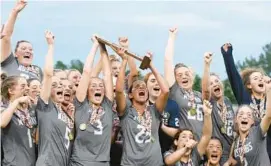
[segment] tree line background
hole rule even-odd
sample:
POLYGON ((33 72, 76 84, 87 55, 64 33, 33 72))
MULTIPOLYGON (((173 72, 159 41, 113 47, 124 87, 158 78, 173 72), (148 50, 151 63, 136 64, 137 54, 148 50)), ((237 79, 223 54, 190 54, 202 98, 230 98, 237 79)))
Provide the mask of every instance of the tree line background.
MULTIPOLYGON (((263 69, 268 76, 271 76, 271 43, 265 45, 262 49, 263 49, 263 53, 262 53, 256 58, 255 58, 251 56, 244 59, 244 61, 237 61, 236 66, 239 71, 245 69, 243 68, 252 67, 259 67, 263 69)), ((57 69, 64 69, 62 70, 71 69, 76 69, 80 71, 82 74, 84 63, 78 59, 74 59, 76 60, 71 60, 70 64, 65 64, 61 61, 57 61, 54 67, 57 69)), ((223 80, 224 88, 224 94, 230 99, 232 103, 236 104, 236 101, 234 96, 228 79, 224 79, 226 80, 223 80)), ((201 77, 197 74, 195 78, 194 85, 193 85, 194 90, 201 91, 201 77)), ((142 77, 141 73, 140 76, 142 77)))

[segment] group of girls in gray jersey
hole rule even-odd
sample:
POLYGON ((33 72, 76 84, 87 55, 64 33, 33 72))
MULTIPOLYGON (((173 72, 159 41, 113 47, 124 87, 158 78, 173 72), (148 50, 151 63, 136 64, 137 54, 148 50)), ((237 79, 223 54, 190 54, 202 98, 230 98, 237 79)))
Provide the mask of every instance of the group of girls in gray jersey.
MULTIPOLYGON (((14 53, 11 48, 11 38, 17 17, 27 4, 26 0, 18 0, 1 32, 1 70, 6 73, 1 75, 1 165, 6 166, 112 166, 120 165, 127 166, 223 166, 239 165, 244 166, 270 166, 270 159, 271 87, 271 79, 259 69, 246 69, 240 75, 235 67, 232 53, 233 49, 230 43, 224 44, 221 49, 229 79, 235 96, 240 106, 235 111, 230 101, 224 94, 223 83, 217 74, 209 72, 213 54, 207 51, 203 57, 204 66, 201 93, 193 89, 195 71, 187 65, 180 63, 173 65, 174 49, 178 28, 170 28, 164 59, 164 77, 160 74, 151 61, 147 68, 152 72, 147 74, 144 80, 140 80, 134 59, 125 53, 129 48, 129 40, 125 37, 119 37, 120 48, 113 49, 120 58, 113 56, 109 56, 105 45, 98 42, 97 35, 93 35, 91 49, 86 59, 82 73, 77 70, 67 70, 54 69, 54 61, 55 38, 53 33, 45 30, 45 37, 48 49, 43 70, 39 67, 32 64, 34 52, 31 43, 25 40, 18 41, 14 53), (99 60, 94 66, 94 60, 98 49, 100 53, 99 60), (170 139, 161 138, 161 132, 165 133, 170 139), (126 74, 127 63, 130 71, 128 78, 126 74), (104 77, 99 77, 101 70, 104 77)), ((153 60, 157 60, 150 51, 144 55, 153 60)))

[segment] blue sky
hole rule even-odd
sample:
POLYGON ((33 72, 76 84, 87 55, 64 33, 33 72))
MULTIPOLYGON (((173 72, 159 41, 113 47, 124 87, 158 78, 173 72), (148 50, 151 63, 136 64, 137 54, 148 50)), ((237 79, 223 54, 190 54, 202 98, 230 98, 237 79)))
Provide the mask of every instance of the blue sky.
MULTIPOLYGON (((27 6, 20 14, 17 20, 12 41, 14 47, 17 40, 23 39, 28 40, 33 44, 34 50, 34 63, 43 67, 47 46, 44 37, 44 31, 48 29, 52 31, 56 37, 55 61, 60 60, 67 64, 73 59, 79 59, 84 62, 92 43, 90 39, 92 34, 96 33, 104 37, 109 40, 116 42, 119 36, 128 36, 130 41, 130 47, 133 52, 143 55, 149 50, 154 53, 154 63, 163 75, 164 69, 163 59, 168 36, 168 29, 173 26, 178 26, 179 30, 176 42, 174 63, 182 62, 190 66, 200 75, 202 75, 203 65, 203 54, 207 51, 215 52, 211 70, 217 72, 222 78, 226 78, 225 68, 220 50, 220 46, 224 43, 229 41, 233 44, 234 50, 235 60, 242 60, 246 57, 252 56, 257 57, 262 51, 262 46, 271 42, 271 1, 254 2, 212 1, 158 1, 77 1, 29 1, 27 6)), ((9 13, 16 2, 3 0, 1 6, 2 23, 6 21, 9 13)))

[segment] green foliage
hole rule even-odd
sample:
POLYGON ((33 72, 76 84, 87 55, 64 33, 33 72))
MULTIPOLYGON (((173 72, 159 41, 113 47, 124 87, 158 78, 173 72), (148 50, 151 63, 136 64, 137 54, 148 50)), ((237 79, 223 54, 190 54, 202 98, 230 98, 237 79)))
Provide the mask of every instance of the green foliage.
POLYGON ((194 80, 193 89, 194 90, 201 92, 201 79, 199 75, 196 75, 194 80))
POLYGON ((69 69, 76 69, 82 73, 84 65, 85 64, 81 61, 79 60, 71 60, 70 64, 69 65, 65 64, 61 61, 57 61, 54 67, 56 69, 60 69, 64 70, 69 69))
POLYGON ((271 76, 271 43, 268 44, 267 44, 263 47, 263 51, 258 58, 251 57, 247 58, 242 62, 239 61, 237 64, 237 66, 239 70, 243 70, 244 68, 251 67, 259 67, 263 69, 267 75, 271 76))

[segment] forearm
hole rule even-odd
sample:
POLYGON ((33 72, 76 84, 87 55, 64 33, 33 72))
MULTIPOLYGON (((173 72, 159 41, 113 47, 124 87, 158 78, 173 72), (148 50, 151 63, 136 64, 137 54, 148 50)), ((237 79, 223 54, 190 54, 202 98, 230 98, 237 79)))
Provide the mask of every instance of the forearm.
POLYGON ((54 65, 53 67, 54 62, 53 60, 54 50, 54 46, 55 45, 52 44, 48 45, 48 49, 47 54, 45 60, 44 75, 46 75, 52 77, 53 75, 54 65))
POLYGON ((206 64, 204 66, 204 71, 202 79, 202 96, 203 100, 208 100, 209 102, 211 94, 210 93, 210 85, 209 87, 210 83, 210 65, 206 64))
POLYGON ((85 64, 83 70, 83 72, 90 74, 92 69, 95 55, 97 51, 99 45, 98 43, 94 43, 86 59, 85 64))
POLYGON ((165 132, 165 133, 173 138, 178 131, 178 129, 170 127, 168 127, 163 124, 161 126, 162 131, 165 132))
POLYGON ((174 50, 175 41, 175 37, 170 36, 168 40, 168 42, 166 48, 164 60, 164 72, 166 80, 167 80, 170 87, 173 85, 175 80, 174 75, 174 66, 173 62, 174 50))
POLYGON ((181 159, 183 155, 187 152, 187 148, 185 147, 182 148, 177 150, 171 154, 165 157, 165 164, 168 165, 173 165, 181 159))
POLYGON ((212 122, 211 115, 209 114, 205 115, 204 116, 204 121, 202 131, 202 137, 204 137, 208 139, 211 139, 212 133, 212 122))
POLYGON ((115 88, 116 92, 118 92, 123 93, 124 89, 125 81, 125 71, 127 63, 127 61, 129 60, 126 59, 122 60, 122 62, 120 72, 118 76, 116 86, 116 90, 115 88))
POLYGON ((16 100, 10 104, 8 108, 1 113, 1 128, 5 128, 9 123, 13 115, 13 114, 16 110, 16 108, 18 104, 18 103, 16 100))
POLYGON ((19 12, 14 9, 13 8, 10 14, 6 23, 5 24, 4 32, 5 36, 6 37, 10 38, 11 37, 14 30, 15 23, 19 12))
POLYGON ((103 65, 102 66, 104 73, 104 80, 106 88, 105 87, 106 92, 106 96, 110 99, 109 100, 113 101, 114 99, 113 89, 113 85, 112 74, 109 60, 108 55, 106 51, 107 50, 102 50, 101 53, 103 61, 103 65))
POLYGON ((102 56, 101 56, 98 62, 91 72, 91 77, 98 77, 98 76, 102 70, 102 65, 103 61, 102 63, 103 59, 102 56))

